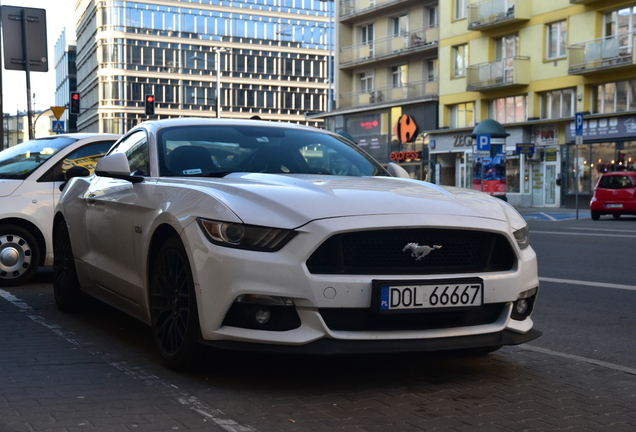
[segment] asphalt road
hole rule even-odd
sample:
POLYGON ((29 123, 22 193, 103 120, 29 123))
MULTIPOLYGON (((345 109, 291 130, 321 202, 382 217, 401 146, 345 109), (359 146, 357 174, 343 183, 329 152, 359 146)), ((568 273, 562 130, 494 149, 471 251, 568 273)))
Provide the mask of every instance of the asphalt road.
POLYGON ((543 336, 530 344, 557 352, 605 361, 628 367, 636 368, 636 351, 633 344, 636 339, 636 316, 634 312, 636 304, 636 217, 623 217, 617 220, 603 216, 598 222, 582 216, 579 220, 574 219, 555 221, 529 221, 531 245, 537 253, 541 286, 536 312, 533 316, 536 327, 544 332, 543 336))
POLYGON ((119 432, 224 431, 228 432, 331 431, 363 432, 408 431, 636 431, 636 354, 633 348, 635 322, 632 311, 636 300, 633 249, 636 244, 636 218, 590 220, 586 217, 575 221, 559 215, 559 220, 531 220, 531 243, 538 253, 541 288, 533 320, 544 335, 531 343, 517 347, 505 347, 489 356, 417 355, 315 357, 250 355, 209 353, 208 362, 197 374, 179 374, 163 368, 152 346, 148 327, 97 301, 81 314, 63 314, 54 307, 50 269, 41 270, 30 285, 0 289, 0 432, 72 432, 80 431, 119 432))

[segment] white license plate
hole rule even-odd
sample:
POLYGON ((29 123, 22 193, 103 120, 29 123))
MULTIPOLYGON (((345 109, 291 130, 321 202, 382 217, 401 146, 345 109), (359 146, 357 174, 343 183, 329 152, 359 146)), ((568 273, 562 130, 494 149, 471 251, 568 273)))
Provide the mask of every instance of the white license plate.
POLYGON ((623 208, 623 204, 621 203, 619 204, 606 204, 606 208, 623 208))
POLYGON ((381 311, 387 311, 421 309, 464 307, 475 307, 483 305, 483 282, 467 281, 456 282, 450 281, 445 283, 404 285, 388 284, 381 284, 379 298, 381 311))

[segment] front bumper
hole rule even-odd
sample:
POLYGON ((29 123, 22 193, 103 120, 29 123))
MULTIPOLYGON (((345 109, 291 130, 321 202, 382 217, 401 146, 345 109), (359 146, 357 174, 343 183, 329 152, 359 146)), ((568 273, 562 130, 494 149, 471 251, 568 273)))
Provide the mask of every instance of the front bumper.
POLYGON ((417 352, 432 352, 464 349, 498 347, 506 345, 519 345, 533 340, 541 336, 542 332, 532 329, 524 334, 506 330, 493 333, 443 338, 407 340, 351 340, 321 339, 311 343, 299 346, 265 344, 259 343, 251 343, 228 340, 199 340, 203 344, 218 349, 245 352, 262 352, 288 354, 328 355, 345 354, 396 353, 417 352))

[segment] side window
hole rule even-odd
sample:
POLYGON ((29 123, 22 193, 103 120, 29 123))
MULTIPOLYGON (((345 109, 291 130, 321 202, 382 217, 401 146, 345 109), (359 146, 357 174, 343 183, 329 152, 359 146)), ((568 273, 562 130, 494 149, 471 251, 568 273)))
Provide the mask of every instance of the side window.
POLYGON ((105 155, 113 144, 112 140, 104 142, 94 143, 76 150, 70 154, 53 168, 52 176, 48 175, 42 180, 51 181, 65 181, 66 179, 65 175, 67 170, 74 166, 82 166, 88 169, 91 174, 93 173, 98 160, 105 155))
POLYGON ((121 140, 115 149, 113 149, 113 153, 124 153, 127 157, 132 175, 146 176, 150 176, 148 145, 148 141, 145 131, 138 131, 121 140))

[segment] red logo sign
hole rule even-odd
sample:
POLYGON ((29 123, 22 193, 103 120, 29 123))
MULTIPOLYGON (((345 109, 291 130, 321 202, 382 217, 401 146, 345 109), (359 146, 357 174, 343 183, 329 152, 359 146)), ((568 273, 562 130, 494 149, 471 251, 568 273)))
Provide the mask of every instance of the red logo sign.
POLYGON ((390 158, 392 161, 401 162, 408 160, 421 160, 421 151, 401 151, 399 152, 393 152, 390 154, 390 158))
POLYGON ((416 135, 417 130, 417 126, 413 118, 407 115, 402 115, 395 125, 393 131, 395 135, 400 143, 407 143, 411 141, 416 135))

